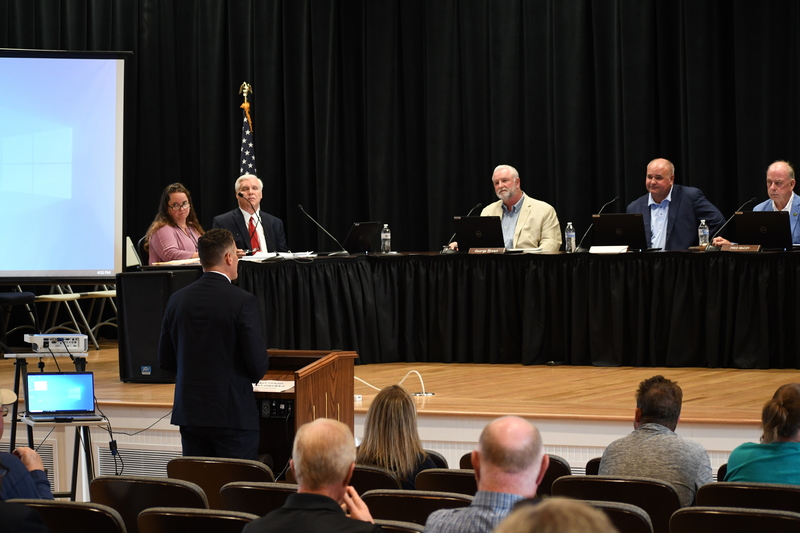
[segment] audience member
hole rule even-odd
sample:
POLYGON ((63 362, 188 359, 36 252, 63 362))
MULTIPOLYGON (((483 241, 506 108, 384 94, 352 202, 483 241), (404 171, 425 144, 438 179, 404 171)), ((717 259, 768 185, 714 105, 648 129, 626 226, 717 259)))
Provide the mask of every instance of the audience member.
POLYGON ((611 443, 604 452, 599 467, 599 475, 648 477, 671 483, 676 488, 682 507, 693 504, 697 488, 712 481, 710 461, 707 452, 699 443, 683 439, 675 433, 682 406, 682 389, 673 381, 658 375, 641 382, 636 394, 636 406, 634 420, 634 432, 611 443))
POLYGON ((242 533, 338 533, 381 532, 381 528, 374 524, 368 509, 353 487, 348 485, 355 465, 356 451, 353 435, 346 425, 331 419, 321 418, 300 427, 295 438, 290 466, 298 483, 298 492, 289 495, 284 506, 246 525, 242 533))
POLYGON ((800 383, 791 383, 779 387, 773 396, 762 408, 762 425, 763 431, 760 443, 744 443, 734 449, 729 457, 725 481, 774 483, 800 485, 800 383))
POLYGON ((147 232, 144 246, 149 252, 149 265, 158 262, 198 258, 197 245, 198 239, 204 232, 197 217, 191 198, 190 192, 180 183, 174 183, 167 186, 162 193, 157 214, 147 232))
POLYGON ((400 478, 404 489, 414 489, 416 475, 423 470, 437 467, 432 459, 424 452, 418 435, 415 403, 408 391, 400 385, 392 385, 383 389, 378 393, 370 406, 366 416, 363 439, 358 449, 356 463, 378 466, 394 473, 400 478))
POLYGON ((628 204, 627 213, 642 213, 646 236, 651 247, 666 250, 684 250, 698 244, 698 227, 701 220, 705 220, 711 235, 724 224, 724 218, 718 209, 708 201, 700 189, 674 184, 674 165, 666 159, 654 159, 647 166, 646 187, 649 193, 628 204))
POLYGON ((227 229, 233 234, 239 256, 259 252, 287 252, 288 248, 285 235, 283 222, 278 218, 267 213, 260 208, 263 192, 263 181, 253 174, 244 174, 237 179, 234 187, 238 203, 238 207, 227 213, 216 216, 213 220, 213 227, 227 229))
POLYGON ((583 502, 566 498, 553 497, 535 505, 520 505, 495 529, 493 533, 619 533, 603 511, 583 502))
POLYGON ((547 471, 549 458, 545 453, 541 437, 537 428, 529 422, 515 416, 506 416, 493 421, 486 426, 480 436, 477 450, 472 452, 472 462, 478 487, 478 491, 470 505, 464 508, 439 510, 430 515, 425 525, 425 533, 487 533, 493 530, 510 512, 515 504, 521 500, 535 497, 538 486, 547 471))
MULTIPOLYGON (((38 453, 29 447, 18 447, 11 453, 4 452, 0 453, 0 475, 2 483, 0 487, 0 500, 6 500, 18 498, 49 499, 54 499, 42 460, 38 453)), ((2 438, 5 422, 11 407, 18 399, 15 393, 8 389, 0 389, 0 400, 2 404, 3 423, 0 427, 0 438, 2 438)))

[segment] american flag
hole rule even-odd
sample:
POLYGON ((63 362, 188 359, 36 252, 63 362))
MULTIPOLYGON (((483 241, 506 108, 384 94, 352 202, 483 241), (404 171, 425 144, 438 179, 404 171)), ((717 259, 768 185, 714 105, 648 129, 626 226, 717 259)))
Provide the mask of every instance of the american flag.
POLYGON ((240 169, 240 174, 257 174, 255 159, 254 138, 247 116, 247 110, 243 110, 243 119, 241 148, 240 169))

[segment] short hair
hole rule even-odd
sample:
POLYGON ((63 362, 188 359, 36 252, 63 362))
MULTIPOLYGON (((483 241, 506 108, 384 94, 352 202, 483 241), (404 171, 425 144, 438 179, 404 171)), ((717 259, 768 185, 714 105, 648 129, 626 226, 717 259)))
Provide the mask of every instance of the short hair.
POLYGON ((295 476, 300 487, 306 490, 317 490, 329 485, 342 483, 347 475, 350 467, 356 460, 356 450, 354 438, 348 426, 333 419, 320 418, 312 422, 302 425, 297 432, 293 446, 292 455, 295 476))
POLYGON ((655 423, 664 426, 673 431, 675 430, 681 412, 682 400, 682 389, 674 382, 660 375, 656 375, 640 383, 636 394, 636 404, 640 411, 640 423, 655 423))
POLYGON ((795 436, 800 428, 800 383, 790 383, 779 387, 770 400, 766 402, 762 410, 762 421, 763 431, 761 439, 763 443, 770 443, 775 442, 780 438, 790 438, 795 436))
POLYGON ((498 421, 505 419, 519 417, 503 417, 492 422, 486 426, 479 437, 478 450, 482 462, 487 462, 506 473, 513 474, 523 472, 541 463, 544 452, 543 444, 540 433, 536 427, 523 419, 519 418, 520 421, 530 425, 531 431, 530 437, 527 441, 510 443, 497 429, 498 421))
POLYGON ((240 183, 244 180, 249 179, 256 179, 259 185, 259 189, 263 191, 263 184, 262 180, 253 174, 246 173, 238 177, 235 183, 234 192, 237 193, 239 192, 240 183))
POLYGON ((502 521, 494 531, 496 533, 619 533, 603 511, 581 501, 559 497, 551 497, 539 503, 528 503, 518 506, 506 519, 502 521))
POLYGON ((795 171, 792 164, 789 162, 785 160, 777 160, 770 164, 768 168, 768 169, 774 165, 780 163, 785 164, 789 170, 789 179, 791 180, 795 180, 795 171))
POLYGON ((220 228, 210 230, 198 239, 197 246, 199 259, 202 266, 205 269, 221 264, 223 262, 225 254, 235 247, 235 242, 232 234, 229 230, 220 228))
POLYGON ((492 175, 493 175, 499 170, 504 169, 508 169, 511 171, 512 175, 514 178, 519 179, 519 174, 516 168, 510 165, 505 164, 501 164, 496 167, 495 168, 492 175))

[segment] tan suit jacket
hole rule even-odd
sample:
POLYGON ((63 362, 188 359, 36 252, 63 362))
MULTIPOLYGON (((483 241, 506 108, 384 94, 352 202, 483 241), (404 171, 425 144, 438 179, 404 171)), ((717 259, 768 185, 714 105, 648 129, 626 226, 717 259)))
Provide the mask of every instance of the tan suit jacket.
MULTIPOLYGON (((526 194, 519 215, 516 226, 513 243, 514 248, 534 248, 541 247, 543 251, 559 251, 562 242, 560 225, 554 208, 545 202, 534 199, 526 194)), ((503 211, 502 201, 498 200, 484 208, 480 216, 498 216, 502 217, 503 211)))

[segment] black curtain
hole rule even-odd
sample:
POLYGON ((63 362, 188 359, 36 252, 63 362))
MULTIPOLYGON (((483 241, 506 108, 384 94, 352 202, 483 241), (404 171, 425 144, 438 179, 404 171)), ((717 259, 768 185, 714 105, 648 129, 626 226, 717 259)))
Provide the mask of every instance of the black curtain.
POLYGON ((451 217, 494 199, 489 179, 495 165, 506 162, 519 168, 524 191, 556 206, 562 225, 573 220, 580 235, 601 204, 619 194, 617 211, 644 192, 643 179, 648 160, 666 156, 676 164, 676 182, 700 187, 726 215, 749 197, 765 198, 764 170, 775 159, 798 161, 798 100, 800 3, 793 0, 747 1, 649 0, 0 0, 0 46, 14 48, 133 51, 126 77, 125 231, 135 239, 144 233, 155 213, 158 195, 166 184, 181 180, 192 191, 203 225, 210 228, 212 217, 234 207, 233 182, 237 176, 241 115, 238 88, 244 80, 251 84, 259 174, 265 182, 265 209, 285 220, 291 250, 327 250, 336 246, 296 210, 300 202, 341 240, 353 220, 380 220, 390 224, 396 250, 436 250, 452 233, 451 217))

